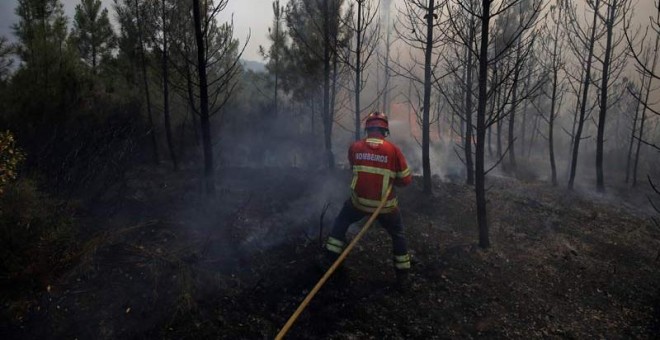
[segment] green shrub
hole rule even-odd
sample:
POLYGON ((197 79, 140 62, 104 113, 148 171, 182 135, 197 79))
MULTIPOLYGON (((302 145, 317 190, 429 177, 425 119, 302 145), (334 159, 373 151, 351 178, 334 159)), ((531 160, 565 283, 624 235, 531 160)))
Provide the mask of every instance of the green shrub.
POLYGON ((2 194, 6 185, 14 181, 17 177, 17 170, 18 168, 25 158, 21 150, 17 148, 13 134, 8 131, 0 133, 0 195, 2 194))

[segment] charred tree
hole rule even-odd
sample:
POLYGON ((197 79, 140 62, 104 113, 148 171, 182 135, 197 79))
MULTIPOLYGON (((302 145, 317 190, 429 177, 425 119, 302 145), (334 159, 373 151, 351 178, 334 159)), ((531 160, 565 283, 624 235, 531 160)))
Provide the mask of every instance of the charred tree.
POLYGON ((178 163, 173 141, 170 112, 169 83, 168 41, 168 27, 167 8, 165 0, 161 1, 162 10, 161 14, 162 52, 162 65, 163 87, 163 116, 167 142, 170 155, 174 170, 178 171, 178 163))
POLYGON ((635 142, 636 133, 637 129, 637 121, 638 121, 641 104, 641 89, 645 88, 645 81, 648 77, 642 76, 642 83, 638 91, 632 84, 627 89, 632 96, 636 98, 635 102, 636 102, 633 119, 631 133, 627 155, 626 166, 626 172, 625 183, 629 183, 630 177, 631 163, 633 150, 633 146, 635 142))
POLYGON ((142 76, 143 86, 147 109, 147 114, 149 130, 149 134, 151 138, 153 156, 154 158, 154 163, 159 163, 159 154, 155 128, 153 120, 152 108, 147 70, 147 63, 145 55, 145 51, 143 29, 143 18, 138 0, 134 1, 135 6, 138 36, 140 60, 140 64, 142 76))
POLYGON ((397 61, 391 61, 399 67, 397 74, 410 80, 416 85, 423 87, 421 91, 414 87, 422 99, 421 108, 421 115, 418 115, 418 123, 421 123, 422 139, 420 146, 422 150, 423 190, 426 194, 432 193, 431 169, 430 164, 430 128, 433 122, 431 118, 432 96, 432 87, 434 82, 438 83, 443 77, 433 73, 439 62, 441 53, 437 48, 442 45, 441 37, 434 36, 434 28, 440 24, 439 15, 442 14, 441 7, 445 5, 445 1, 426 0, 405 1, 405 11, 402 11, 399 19, 400 25, 395 27, 397 34, 409 47, 423 51, 424 60, 420 61, 411 55, 410 65, 404 65, 397 61), (419 71, 424 75, 419 78, 419 71))
POLYGON ((598 16, 603 21, 605 28, 606 42, 603 61, 602 59, 602 71, 600 91, 600 110, 599 110, 596 158, 597 190, 601 192, 605 190, 604 178, 603 159, 606 119, 610 103, 618 100, 610 98, 609 86, 611 86, 610 81, 617 78, 618 73, 621 71, 625 62, 623 54, 615 54, 615 50, 623 38, 614 39, 614 30, 619 24, 623 22, 623 17, 629 15, 630 0, 609 0, 604 2, 607 7, 606 16, 598 16), (617 63, 617 60, 621 61, 617 63))
POLYGON ((466 77, 465 108, 465 132, 464 145, 466 169, 467 174, 466 179, 466 185, 474 185, 474 175, 472 149, 473 137, 472 111, 473 109, 473 58, 472 47, 474 43, 475 33, 474 20, 470 20, 469 35, 467 45, 466 77))
MULTIPOLYGON (((637 139, 637 144, 635 153, 635 157, 633 169, 633 174, 632 187, 636 186, 637 182, 637 177, 641 146, 644 139, 644 133, 646 118, 646 112, 649 105, 650 105, 649 100, 651 92, 653 77, 648 77, 648 82, 646 85, 645 93, 645 97, 642 103, 642 109, 640 121, 639 134, 636 139, 637 139)), ((652 64, 650 70, 654 72, 657 64, 658 58, 658 51, 660 40, 660 35, 656 35, 655 44, 653 52, 653 59, 652 64)), ((647 76, 643 74, 642 77, 647 76)))
POLYGON ((347 27, 351 33, 355 38, 355 46, 349 44, 346 55, 342 61, 350 70, 354 75, 354 87, 353 91, 354 101, 354 118, 355 140, 359 140, 361 136, 361 115, 363 108, 361 102, 361 94, 365 87, 366 83, 363 77, 378 46, 379 34, 379 28, 373 26, 377 13, 372 7, 370 2, 363 0, 356 0, 357 7, 356 14, 356 22, 351 22, 347 23, 347 27))
POLYGON ((333 122, 330 110, 330 83, 331 67, 330 28, 330 12, 328 4, 329 0, 323 0, 323 7, 322 11, 323 19, 323 60, 323 107, 324 143, 328 167, 333 170, 334 166, 334 156, 332 152, 332 139, 331 135, 333 122))
POLYGON ((205 188, 208 195, 213 196, 215 193, 215 180, 213 162, 213 154, 211 141, 210 124, 209 104, 208 97, 208 87, 206 69, 206 62, 204 38, 202 27, 202 14, 200 6, 200 0, 193 0, 193 11, 194 21, 195 39, 197 50, 197 70, 199 82, 200 118, 204 159, 204 170, 205 188))
POLYGON ((356 37, 356 41, 355 82, 355 139, 356 141, 360 139, 360 125, 361 120, 360 95, 362 84, 362 79, 361 77, 362 71, 360 67, 361 63, 362 52, 361 48, 362 44, 362 11, 364 3, 364 0, 357 0, 357 16, 356 37))
MULTIPOLYGON (((550 111, 547 119, 548 127, 548 147, 551 172, 551 179, 553 187, 557 185, 557 174, 554 145, 554 130, 555 120, 558 115, 558 103, 561 96, 562 80, 558 77, 563 67, 563 59, 562 61, 563 49, 562 36, 560 36, 560 30, 562 19, 563 6, 561 5, 560 0, 558 0, 555 5, 551 8, 549 20, 551 20, 554 27, 554 32, 548 34, 547 43, 542 44, 549 58, 545 64, 546 71, 550 73, 551 80, 550 111), (547 49, 549 45, 553 46, 551 50, 547 49)), ((546 25, 547 31, 552 28, 546 25)))
POLYGON ((430 117, 431 95, 431 61, 433 45, 433 20, 438 16, 435 12, 434 0, 429 0, 428 11, 425 17, 427 24, 425 55, 424 88, 424 96, 422 130, 422 154, 423 176, 423 189, 426 194, 431 194, 432 190, 430 162, 430 117))
POLYGON ((392 31, 391 8, 391 0, 384 0, 384 4, 381 10, 385 11, 385 16, 384 20, 386 23, 386 31, 384 63, 384 85, 382 97, 382 108, 383 112, 389 113, 390 105, 390 55, 392 42, 391 39, 392 31))
POLYGON ((334 155, 332 149, 332 133, 335 116, 333 111, 332 94, 333 83, 338 84, 332 79, 340 79, 333 74, 335 57, 341 46, 337 45, 346 43, 346 30, 342 20, 343 0, 293 0, 288 3, 286 11, 286 18, 289 34, 292 40, 289 55, 292 63, 287 72, 286 88, 292 91, 295 98, 299 99, 315 94, 319 89, 322 96, 321 117, 323 132, 323 147, 328 168, 334 168, 335 164, 334 155))
POLYGON ((598 122, 597 144, 596 159, 597 187, 598 191, 604 191, 603 156, 603 150, 605 127, 607 111, 610 69, 610 63, 612 55, 612 39, 614 24, 616 5, 617 7, 616 0, 612 0, 612 4, 607 3, 607 17, 605 21, 606 33, 606 40, 605 57, 603 63, 603 68, 601 80, 600 99, 600 110, 598 122))
MULTIPOLYGON (((577 166, 579 149, 582 133, 586 119, 587 106, 589 90, 591 83, 592 62, 594 54, 594 47, 596 39, 598 12, 601 0, 595 0, 594 11, 592 23, 590 30, 590 36, 587 42, 587 54, 586 63, 584 67, 584 76, 581 87, 582 91, 580 102, 580 106, 579 117, 577 121, 577 128, 575 133, 573 145, 572 146, 573 150, 571 158, 571 165, 569 177, 568 188, 572 190, 573 189, 577 166)), ((571 43, 576 54, 579 54, 581 50, 577 43, 571 43)), ((573 25, 575 34, 580 29, 573 25)), ((567 20, 574 23, 574 20, 569 19, 567 20)), ((574 16, 575 13, 570 13, 574 16)))
POLYGON ((480 49, 478 58, 479 64, 478 85, 479 91, 478 98, 476 135, 475 178, 475 187, 477 210, 477 218, 479 234, 479 246, 486 249, 490 244, 487 217, 485 183, 485 172, 484 155, 486 120, 487 87, 488 67, 488 56, 489 30, 491 15, 490 10, 491 0, 482 0, 481 27, 480 49))
MULTIPOLYGON (((531 49, 529 49, 522 55, 511 62, 502 64, 507 65, 501 70, 501 76, 491 78, 490 83, 488 75, 490 66, 494 69, 509 53, 511 49, 524 34, 534 26, 542 7, 542 1, 534 1, 525 13, 519 19, 514 26, 509 27, 508 35, 499 36, 500 43, 497 49, 490 49, 491 37, 490 25, 493 18, 504 14, 513 7, 522 3, 516 0, 500 2, 496 9, 491 12, 492 0, 482 0, 480 11, 476 8, 469 8, 459 1, 455 0, 454 2, 480 23, 479 49, 475 51, 479 67, 478 80, 478 94, 476 124, 475 182, 475 190, 477 209, 477 219, 479 234, 479 245, 483 248, 490 247, 490 241, 487 214, 485 182, 487 173, 497 165, 499 161, 490 169, 486 169, 485 158, 485 147, 487 129, 503 119, 506 115, 504 108, 507 103, 511 103, 510 98, 512 93, 511 88, 503 88, 502 84, 506 81, 510 81, 515 72, 519 72, 531 49), (501 102, 494 112, 487 112, 488 100, 493 98, 499 90, 502 97, 501 102), (492 50, 492 55, 488 54, 492 50)), ((530 89, 522 98, 528 98, 533 94, 534 90, 530 89)), ((539 84, 532 87, 538 88, 539 84)))
POLYGON ((268 51, 263 47, 261 45, 259 51, 261 56, 269 60, 265 67, 274 78, 273 97, 273 118, 277 118, 279 114, 279 96, 281 84, 282 73, 283 73, 286 52, 286 35, 283 28, 284 12, 284 8, 280 6, 280 0, 275 0, 272 4, 274 18, 273 27, 269 29, 268 37, 272 43, 268 51))

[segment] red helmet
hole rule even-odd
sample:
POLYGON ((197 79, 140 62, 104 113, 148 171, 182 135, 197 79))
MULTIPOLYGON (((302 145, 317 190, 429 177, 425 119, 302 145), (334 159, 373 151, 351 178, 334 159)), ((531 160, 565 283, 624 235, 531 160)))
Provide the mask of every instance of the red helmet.
POLYGON ((383 113, 379 112, 375 111, 377 112, 370 113, 367 117, 365 125, 365 129, 374 128, 372 127, 381 128, 385 130, 389 133, 388 120, 387 116, 383 113))

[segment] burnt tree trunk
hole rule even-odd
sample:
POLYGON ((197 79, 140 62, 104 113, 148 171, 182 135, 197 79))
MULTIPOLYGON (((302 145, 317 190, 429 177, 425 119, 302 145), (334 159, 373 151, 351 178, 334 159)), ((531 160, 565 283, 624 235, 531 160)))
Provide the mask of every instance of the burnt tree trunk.
POLYGON ((465 158, 467 174, 466 185, 474 185, 474 175, 472 149, 472 137, 473 133, 472 128, 472 114, 473 78, 472 44, 475 38, 474 20, 470 24, 470 29, 468 43, 466 68, 467 66, 466 87, 466 94, 465 98, 466 102, 465 109, 465 135, 464 142, 465 158))
MULTIPOLYGON (((524 156, 525 145, 528 115, 527 113, 528 107, 530 101, 529 99, 525 101, 521 114, 522 114, 521 133, 521 142, 520 155, 524 156)), ((530 84, 531 80, 531 76, 532 72, 528 72, 524 84, 523 83, 524 88, 528 88, 530 84)))
POLYGON ((208 88, 206 68, 206 59, 204 42, 204 38, 202 30, 202 21, 200 9, 200 0, 193 0, 193 8, 195 36, 197 51, 197 68, 199 79, 200 111, 200 119, 202 134, 202 139, 204 155, 204 170, 205 186, 207 194, 211 196, 215 194, 215 182, 213 162, 213 155, 211 139, 210 126, 209 104, 208 97, 208 88))
POLYGON ((560 68, 559 56, 558 55, 559 23, 561 20, 562 9, 559 5, 558 10, 559 12, 554 34, 552 62, 552 89, 550 115, 548 122, 549 126, 548 133, 549 153, 551 169, 551 180, 553 186, 557 186, 557 174, 554 147, 554 121, 557 114, 557 92, 559 80, 558 76, 560 68))
POLYGON ((604 138, 608 100, 608 91, 610 71, 611 66, 610 63, 612 56, 612 40, 616 5, 616 1, 612 1, 614 2, 608 5, 608 11, 606 25, 607 30, 606 39, 605 57, 603 62, 603 66, 600 101, 600 110, 598 124, 596 160, 597 184, 597 190, 601 192, 605 190, 604 184, 603 161, 604 138))
POLYGON ((323 65, 324 69, 323 74, 323 114, 324 136, 324 144, 327 162, 330 169, 334 169, 334 157, 332 151, 332 145, 331 126, 333 123, 330 110, 330 86, 331 60, 330 41, 329 20, 330 12, 328 8, 328 0, 323 0, 323 40, 324 50, 323 65))
POLYGON ((142 30, 142 19, 138 2, 138 0, 135 0, 136 13, 139 47, 141 70, 147 108, 149 132, 152 146, 152 150, 155 164, 159 163, 159 155, 157 143, 155 125, 154 127, 153 118, 147 71, 146 59, 144 49, 143 35, 142 30))
POLYGON ((163 86, 163 114, 167 143, 174 170, 178 171, 178 165, 175 148, 174 149, 170 115, 169 96, 168 51, 167 41, 168 35, 166 24, 166 7, 165 0, 161 0, 162 8, 162 26, 163 39, 162 62, 163 86))
POLYGON ((477 133, 476 154, 475 158, 476 166, 476 183, 475 187, 477 210, 477 217, 479 233, 479 247, 486 248, 490 246, 485 193, 485 178, 484 155, 486 120, 487 82, 488 70, 488 48, 491 0, 482 0, 482 7, 483 13, 481 17, 481 35, 479 59, 479 95, 477 111, 477 133))
POLYGON ((572 190, 574 186, 574 182, 576 174, 576 170, 578 159, 579 147, 585 120, 586 111, 586 107, 588 96, 589 86, 591 82, 591 70, 595 40, 596 27, 598 15, 598 11, 600 0, 596 0, 593 20, 591 36, 589 43, 587 62, 585 68, 585 73, 582 88, 582 94, 579 119, 577 129, 575 133, 569 178, 568 188, 572 190))
POLYGON ((357 31, 356 29, 357 36, 355 71, 356 75, 355 84, 355 139, 356 141, 360 139, 360 124, 361 120, 360 113, 360 105, 361 81, 361 47, 362 41, 361 42, 362 9, 364 0, 358 0, 357 21, 357 31))
POLYGON ((382 109, 386 114, 390 114, 389 109, 390 109, 389 94, 390 67, 389 64, 390 57, 391 39, 391 32, 392 28, 391 19, 391 0, 385 0, 384 10, 386 11, 385 19, 387 23, 386 39, 384 67, 384 81, 383 100, 382 109))
MULTIPOLYGON (((649 76, 648 84, 647 84, 645 96, 643 104, 642 113, 640 124, 640 128, 637 143, 635 157, 633 172, 633 183, 632 181, 633 188, 637 183, 637 174, 638 166, 640 155, 641 146, 643 138, 644 128, 646 118, 645 117, 646 111, 649 104, 649 98, 652 87, 653 77, 649 76)), ((653 59, 651 67, 651 71, 655 72, 658 60, 658 53, 660 45, 660 34, 656 36, 655 43, 653 53, 653 59)), ((657 13, 656 21, 660 20, 660 7, 657 13)), ((641 98, 641 87, 640 89, 640 100, 641 98)), ((634 136, 634 130, 633 133, 634 136)))
MULTIPOLYGON (((645 87, 644 81, 646 77, 642 77, 642 83, 639 91, 637 95, 638 98, 635 110, 631 135, 629 145, 627 156, 626 168, 626 172, 625 183, 628 183, 630 179, 630 173, 632 154, 633 147, 635 140, 635 135, 637 127, 637 123, 639 116, 639 112, 641 100, 641 89, 645 87)), ((634 91, 634 89, 630 89, 630 91, 634 91)))
POLYGON ((422 125, 422 151, 423 173, 423 189, 424 193, 429 194, 432 192, 432 188, 430 162, 430 111, 431 85, 431 69, 433 41, 433 22, 435 13, 434 12, 434 0, 429 0, 428 7, 428 11, 425 17, 427 25, 427 29, 425 53, 424 91, 424 101, 422 125))
POLYGON ((512 101, 508 124, 508 139, 509 171, 515 173, 517 166, 515 155, 515 121, 517 106, 519 81, 521 69, 523 64, 520 60, 521 41, 522 37, 519 36, 516 49, 516 63, 519 63, 514 71, 514 76, 512 86, 512 101))
POLYGON ((647 86, 646 93, 646 97, 644 103, 644 107, 641 114, 639 134, 636 147, 635 158, 633 169, 633 173, 632 186, 635 187, 637 183, 637 173, 640 153, 643 136, 646 115, 646 106, 648 102, 650 91, 651 80, 650 78, 647 86))

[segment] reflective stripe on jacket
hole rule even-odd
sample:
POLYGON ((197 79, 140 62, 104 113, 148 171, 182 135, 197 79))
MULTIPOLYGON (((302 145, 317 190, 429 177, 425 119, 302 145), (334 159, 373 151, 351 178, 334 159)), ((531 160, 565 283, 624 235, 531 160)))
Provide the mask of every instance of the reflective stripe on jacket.
MULTIPOLYGON (((354 142, 349 149, 348 158, 353 170, 353 178, 351 183, 352 195, 351 199, 354 206, 360 210, 367 212, 374 212, 379 204, 381 199, 387 192, 390 182, 397 186, 405 186, 412 182, 411 172, 403 155, 398 147, 379 136, 371 135, 365 139, 354 142)), ((392 190, 382 211, 386 213, 391 211, 397 207, 398 202, 395 194, 392 190)))

